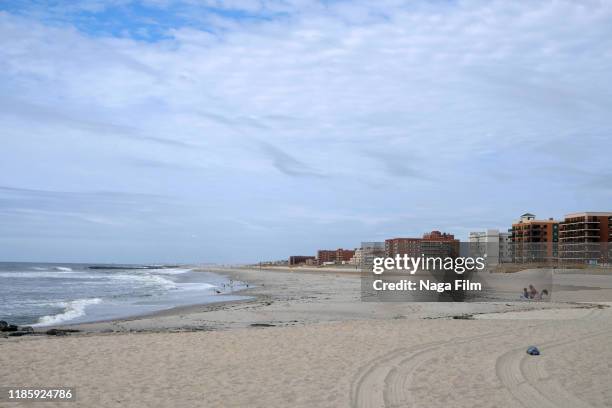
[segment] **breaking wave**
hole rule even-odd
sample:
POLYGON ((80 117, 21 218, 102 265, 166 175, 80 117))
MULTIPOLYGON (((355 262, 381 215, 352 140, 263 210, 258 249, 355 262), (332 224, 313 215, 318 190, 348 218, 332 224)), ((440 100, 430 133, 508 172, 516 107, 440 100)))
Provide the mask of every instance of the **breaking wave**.
POLYGON ((101 303, 103 299, 97 298, 92 298, 90 299, 79 299, 68 302, 61 302, 56 305, 64 308, 63 312, 58 314, 39 317, 39 322, 32 326, 41 326, 56 325, 86 315, 86 307, 90 305, 101 303))

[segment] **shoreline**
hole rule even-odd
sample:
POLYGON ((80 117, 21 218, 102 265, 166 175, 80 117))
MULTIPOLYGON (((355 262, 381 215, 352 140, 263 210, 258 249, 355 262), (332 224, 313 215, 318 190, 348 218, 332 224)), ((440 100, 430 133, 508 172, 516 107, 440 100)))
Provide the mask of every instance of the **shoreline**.
POLYGON ((325 267, 321 268, 274 266, 209 266, 201 267, 190 265, 191 273, 209 272, 250 285, 224 295, 246 296, 246 299, 240 299, 182 305, 156 311, 130 316, 85 322, 66 323, 34 328, 33 334, 40 335, 50 330, 75 331, 74 335, 104 333, 176 332, 215 331, 254 327, 271 327, 305 325, 324 322, 338 322, 358 320, 383 320, 406 319, 414 320, 449 319, 474 319, 480 315, 514 313, 537 310, 556 310, 596 308, 598 302, 525 302, 502 300, 491 302, 460 303, 446 302, 369 302, 361 300, 360 271, 345 267, 325 267))
POLYGON ((360 301, 360 272, 346 268, 316 268, 258 267, 241 266, 237 267, 194 267, 192 272, 212 272, 250 285, 250 287, 231 293, 238 296, 249 296, 245 299, 179 306, 149 313, 117 319, 47 326, 43 330, 56 329, 78 330, 82 333, 149 332, 180 331, 214 331, 240 328, 306 325, 314 323, 361 320, 422 319, 453 319, 469 317, 481 314, 516 312, 530 310, 596 307, 571 303, 533 302, 447 303, 393 302, 384 303, 360 301))
MULTIPOLYGON (((228 308, 237 305, 262 302, 267 303, 272 296, 268 293, 250 293, 259 287, 244 279, 244 275, 251 271, 266 272, 328 274, 335 274, 339 273, 358 276, 361 271, 347 268, 310 268, 300 267, 296 268, 282 267, 266 267, 260 268, 256 266, 200 267, 192 267, 191 273, 210 272, 252 285, 223 295, 247 296, 249 299, 243 299, 224 301, 191 304, 172 307, 167 309, 118 318, 113 318, 84 322, 79 322, 45 326, 35 328, 36 333, 38 328, 43 332, 50 329, 77 329, 81 332, 99 332, 95 327, 104 324, 118 324, 145 319, 154 319, 160 317, 170 317, 183 314, 198 313, 204 313, 216 310, 228 308)), ((158 331, 164 331, 163 327, 158 331)))

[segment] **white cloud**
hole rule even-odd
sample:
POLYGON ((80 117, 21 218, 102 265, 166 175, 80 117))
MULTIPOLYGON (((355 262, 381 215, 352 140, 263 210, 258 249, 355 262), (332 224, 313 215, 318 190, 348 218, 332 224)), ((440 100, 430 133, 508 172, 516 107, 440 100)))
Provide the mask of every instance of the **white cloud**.
MULTIPOLYGON (((0 164, 0 185, 88 192, 93 185, 110 190, 165 194, 192 200, 217 201, 219 218, 240 210, 242 222, 255 224, 287 206, 302 205, 317 213, 372 219, 394 217, 403 205, 424 216, 461 211, 484 202, 483 218, 498 217, 509 221, 516 212, 543 210, 543 216, 560 216, 569 205, 597 209, 610 200, 610 192, 592 184, 610 166, 604 152, 610 149, 611 107, 612 37, 612 4, 608 1, 554 1, 528 2, 486 1, 414 2, 211 2, 215 12, 201 8, 202 3, 150 2, 162 13, 181 13, 181 24, 167 28, 166 37, 152 42, 88 33, 69 24, 77 11, 65 10, 60 23, 31 10, 23 15, 0 13, 0 78, 3 127, 0 131, 3 148, 14 153, 0 164), (575 168, 584 163, 571 152, 590 150, 586 180, 558 189, 568 159, 575 168), (576 197, 575 190, 593 185, 588 197, 576 197), (510 199, 517 188, 525 188, 526 198, 510 199), (541 197, 542 202, 529 202, 529 192, 541 197), (444 194, 454 197, 429 206, 431 199, 445 200, 444 194), (560 169, 553 176, 541 167, 560 169)), ((372 222, 346 234, 375 232, 372 222)), ((262 238, 262 247, 278 239, 272 235, 262 238)), ((403 226, 408 233, 421 233, 408 223, 403 226)), ((94 16, 100 4, 90 3, 88 9, 94 16)), ((206 219, 212 215, 204 212, 194 215, 206 219)))

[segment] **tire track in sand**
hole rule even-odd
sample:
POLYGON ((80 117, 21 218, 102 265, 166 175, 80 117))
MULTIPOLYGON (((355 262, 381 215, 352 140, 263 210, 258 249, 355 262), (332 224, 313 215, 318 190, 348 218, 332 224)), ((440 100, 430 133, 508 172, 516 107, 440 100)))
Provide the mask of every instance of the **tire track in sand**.
MULTIPOLYGON (((381 357, 371 360, 359 369, 351 384, 350 396, 351 406, 372 408, 387 407, 407 407, 415 405, 411 388, 417 368, 439 354, 440 349, 447 347, 491 337, 499 337, 508 333, 504 332, 495 334, 485 334, 476 336, 455 338, 445 341, 430 342, 412 347, 406 347, 395 349, 381 357)), ((527 397, 519 398, 519 402, 527 401, 527 407, 577 407, 584 406, 584 402, 562 390, 559 384, 546 376, 540 359, 526 360, 525 348, 520 348, 500 356, 496 363, 496 370, 500 379, 507 388, 513 384, 526 384, 520 386, 521 391, 526 391, 527 397), (500 376, 500 367, 510 367, 519 360, 519 367, 509 370, 510 375, 502 374, 503 380, 500 376), (564 396, 554 401, 563 401, 562 404, 551 402, 549 398, 542 397, 544 393, 564 396), (539 382, 536 388, 528 388, 528 382, 539 382), (529 362, 540 362, 538 366, 530 367, 529 362), (510 354, 521 352, 518 357, 510 354), (532 405, 530 401, 538 401, 532 405), (522 369, 520 363, 524 361, 522 369), (530 396, 536 399, 529 400, 530 396), (546 379, 546 383, 541 382, 546 379), (576 403, 580 405, 571 405, 576 403)), ((583 317, 589 320, 598 317, 603 310, 593 310, 583 317)), ((573 340, 567 340, 559 343, 569 343, 610 332, 606 331, 573 340)), ((516 389, 514 393, 521 394, 516 389)))
MULTIPOLYGON (((590 405, 569 392, 553 377, 549 375, 544 368, 544 360, 528 355, 525 351, 527 346, 509 351, 501 355, 496 362, 496 372, 499 379, 512 395, 516 399, 526 408, 569 408, 590 407, 590 405)), ((542 347, 549 349, 563 346, 595 337, 612 333, 612 330, 605 330, 564 340, 559 340, 543 343, 542 347)), ((602 309, 596 309, 585 316, 586 320, 596 318, 602 313, 602 309)))
POLYGON ((351 385, 351 406, 363 408, 398 407, 404 407, 411 404, 411 397, 409 385, 417 368, 430 359, 435 357, 441 348, 491 337, 496 337, 504 334, 483 334, 478 336, 455 338, 449 340, 426 343, 412 347, 395 349, 383 356, 370 361, 360 368, 351 385))

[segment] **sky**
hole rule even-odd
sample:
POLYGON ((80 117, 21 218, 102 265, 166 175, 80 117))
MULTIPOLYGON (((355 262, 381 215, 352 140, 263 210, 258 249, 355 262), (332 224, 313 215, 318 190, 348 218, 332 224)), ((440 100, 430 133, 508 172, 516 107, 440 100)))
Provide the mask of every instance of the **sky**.
POLYGON ((0 1, 0 260, 66 262, 196 262, 239 263, 308 255, 321 248, 356 248, 361 242, 422 235, 426 231, 441 230, 465 239, 470 231, 507 227, 524 212, 558 218, 575 211, 612 211, 612 3, 608 1, 444 1, 182 0, 0 1))

